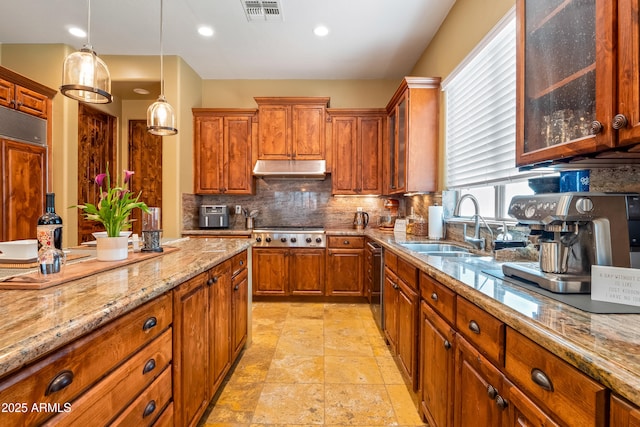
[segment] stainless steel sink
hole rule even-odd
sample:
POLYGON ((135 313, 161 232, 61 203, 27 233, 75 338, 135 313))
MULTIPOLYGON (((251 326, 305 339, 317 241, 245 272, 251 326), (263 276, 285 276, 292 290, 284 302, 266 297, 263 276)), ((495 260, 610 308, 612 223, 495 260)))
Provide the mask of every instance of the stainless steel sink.
POLYGON ((467 253, 470 251, 465 248, 450 244, 440 243, 398 243, 402 246, 410 250, 417 252, 423 253, 430 252, 463 253, 467 253))
POLYGON ((421 253, 429 256, 448 257, 462 257, 466 258, 473 257, 477 257, 478 255, 467 252, 461 251, 433 251, 429 252, 421 252, 421 253))

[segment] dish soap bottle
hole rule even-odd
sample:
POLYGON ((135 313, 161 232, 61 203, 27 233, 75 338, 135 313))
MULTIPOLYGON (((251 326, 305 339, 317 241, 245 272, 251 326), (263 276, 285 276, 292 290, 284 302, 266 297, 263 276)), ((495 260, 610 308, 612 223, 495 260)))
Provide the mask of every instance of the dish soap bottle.
POLYGON ((53 244, 56 249, 62 250, 62 219, 55 211, 55 193, 46 193, 46 209, 44 214, 39 217, 37 225, 38 245, 38 249, 42 247, 41 239, 48 235, 51 227, 51 225, 59 225, 53 232, 53 244))

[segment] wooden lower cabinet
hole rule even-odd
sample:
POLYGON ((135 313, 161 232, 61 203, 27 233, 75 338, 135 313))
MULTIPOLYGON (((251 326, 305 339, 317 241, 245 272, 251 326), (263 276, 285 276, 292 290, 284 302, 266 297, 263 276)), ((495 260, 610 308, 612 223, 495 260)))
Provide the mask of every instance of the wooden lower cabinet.
POLYGON ((414 390, 418 390, 418 345, 419 297, 417 290, 417 269, 389 252, 385 252, 385 276, 383 286, 384 312, 384 328, 385 336, 391 348, 392 352, 398 356, 398 360, 405 376, 409 379, 414 390))
POLYGON ((327 273, 326 278, 326 295, 331 296, 364 296, 364 237, 348 236, 328 236, 327 262, 326 269, 327 273))
MULTIPOLYGON (((153 392, 153 384, 161 377, 165 378, 162 395, 166 404, 172 397, 171 378, 172 298, 165 294, 141 306, 81 338, 60 348, 49 355, 0 380, 0 402, 25 404, 25 411, 0 412, 0 424, 4 427, 40 425, 97 425, 98 420, 105 425, 126 413, 137 413, 132 402, 153 392), (60 408, 60 412, 32 410, 34 404, 60 408), (147 363, 154 359, 153 366, 147 363)), ((157 417, 164 404, 148 416, 149 424, 157 417)))
POLYGON ((640 407, 634 405, 619 396, 612 395, 610 405, 610 416, 609 425, 612 427, 640 427, 640 407))
POLYGON ((248 295, 248 285, 246 263, 248 253, 242 252, 191 279, 175 288, 173 293, 174 303, 174 377, 173 381, 174 393, 174 417, 176 426, 191 426, 196 425, 229 371, 232 364, 244 345, 247 337, 248 295))
POLYGON ((484 357, 466 340, 457 334, 456 339, 455 381, 454 426, 459 427, 466 427, 475 425, 502 426, 507 406, 505 397, 501 395, 504 384, 504 378, 501 372, 484 357))
POLYGON ((0 211, 0 241, 5 241, 36 238, 36 231, 37 221, 44 211, 46 184, 46 160, 47 150, 45 146, 24 143, 0 139, 0 176, 2 176, 2 182, 0 190, 2 207, 0 211))
POLYGON ((420 410, 421 414, 430 426, 447 427, 453 424, 453 408, 454 394, 455 338, 456 334, 454 329, 422 300, 421 304, 420 327, 420 371, 419 375, 420 381, 420 410))
POLYGON ((301 248, 253 248, 253 295, 260 296, 318 295, 324 295, 325 286, 325 249, 301 248))

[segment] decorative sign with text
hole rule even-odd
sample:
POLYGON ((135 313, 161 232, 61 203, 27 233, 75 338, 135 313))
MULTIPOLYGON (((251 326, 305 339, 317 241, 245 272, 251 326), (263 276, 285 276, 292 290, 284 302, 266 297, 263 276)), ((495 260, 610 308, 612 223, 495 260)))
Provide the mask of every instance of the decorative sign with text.
POLYGON ((640 269, 593 265, 591 272, 591 300, 603 301, 636 306, 640 306, 640 269))

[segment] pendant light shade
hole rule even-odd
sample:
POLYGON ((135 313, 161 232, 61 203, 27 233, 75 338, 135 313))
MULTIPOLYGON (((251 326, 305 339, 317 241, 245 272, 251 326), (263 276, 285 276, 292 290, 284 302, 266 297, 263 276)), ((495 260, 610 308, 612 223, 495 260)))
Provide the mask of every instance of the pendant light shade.
POLYGON ((156 102, 150 105, 147 111, 147 131, 152 134, 162 136, 168 136, 177 134, 176 121, 175 113, 173 108, 166 100, 164 94, 163 56, 163 0, 160 0, 160 66, 161 92, 156 102))
POLYGON ((88 14, 89 18, 88 29, 88 40, 81 50, 68 55, 65 59, 63 66, 62 86, 60 88, 61 93, 66 96, 79 101, 90 103, 103 104, 112 102, 110 74, 106 65, 97 55, 94 51, 89 41, 90 33, 90 0, 88 0, 88 14))

